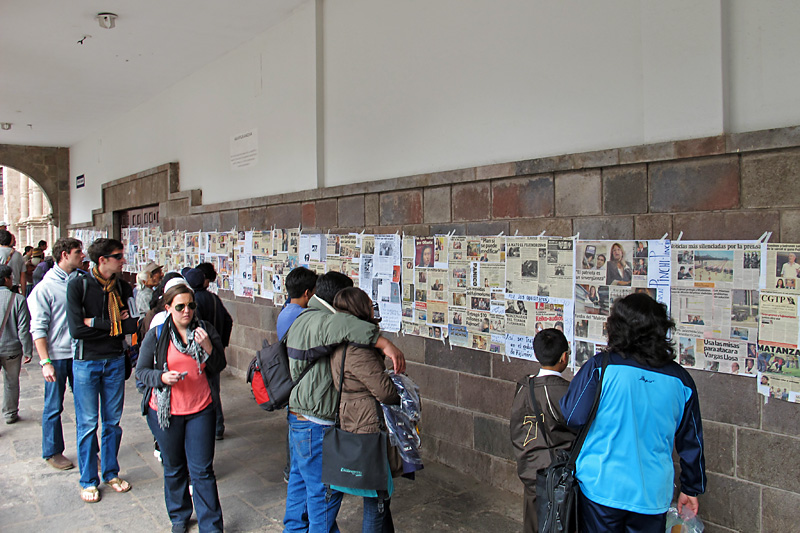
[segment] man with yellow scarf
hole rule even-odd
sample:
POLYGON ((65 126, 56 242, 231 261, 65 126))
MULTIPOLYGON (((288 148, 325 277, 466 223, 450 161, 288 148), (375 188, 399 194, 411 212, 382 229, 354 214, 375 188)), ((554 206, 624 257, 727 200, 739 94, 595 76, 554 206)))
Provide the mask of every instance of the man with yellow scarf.
POLYGON ((136 332, 136 320, 131 318, 127 307, 132 295, 132 287, 120 277, 125 260, 122 243, 118 240, 102 238, 94 241, 88 248, 88 255, 94 265, 89 274, 78 270, 72 275, 67 288, 67 318, 70 334, 73 339, 73 393, 75 404, 77 435, 78 463, 80 471, 81 498, 89 504, 100 500, 97 455, 101 451, 101 479, 116 492, 127 492, 132 486, 118 476, 120 468, 117 459, 122 433, 119 424, 123 408, 126 373, 123 345, 124 335, 136 332), (97 439, 98 413, 102 419, 101 445, 99 449, 97 439))

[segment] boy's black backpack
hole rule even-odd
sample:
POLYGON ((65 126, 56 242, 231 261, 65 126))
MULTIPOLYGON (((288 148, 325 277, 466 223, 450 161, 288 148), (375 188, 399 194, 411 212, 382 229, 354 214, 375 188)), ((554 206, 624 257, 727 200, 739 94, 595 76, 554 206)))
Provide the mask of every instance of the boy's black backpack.
POLYGON ((314 365, 316 360, 306 367, 296 381, 292 380, 289 366, 286 339, 287 333, 280 341, 270 345, 266 338, 263 342, 262 349, 258 350, 255 356, 251 361, 247 375, 247 383, 251 383, 251 389, 256 401, 261 408, 268 411, 272 411, 285 408, 288 404, 291 391, 314 365))

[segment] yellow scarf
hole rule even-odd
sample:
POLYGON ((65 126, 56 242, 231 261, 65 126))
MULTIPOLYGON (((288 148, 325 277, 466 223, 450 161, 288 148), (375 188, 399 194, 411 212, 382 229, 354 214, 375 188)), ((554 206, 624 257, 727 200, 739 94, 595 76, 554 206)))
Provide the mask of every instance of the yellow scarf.
POLYGON ((123 306, 120 294, 117 290, 116 275, 112 275, 108 280, 101 276, 98 266, 95 266, 92 271, 95 278, 100 284, 104 292, 109 295, 108 301, 109 315, 111 326, 110 335, 114 337, 122 334, 121 314, 121 310, 123 306))

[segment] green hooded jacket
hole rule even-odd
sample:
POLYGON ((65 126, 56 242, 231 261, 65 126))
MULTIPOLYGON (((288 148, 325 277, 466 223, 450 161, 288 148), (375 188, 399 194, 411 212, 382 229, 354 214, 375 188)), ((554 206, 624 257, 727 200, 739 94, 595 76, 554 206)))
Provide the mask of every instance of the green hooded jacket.
POLYGON ((329 421, 334 421, 338 394, 332 381, 329 359, 335 348, 345 342, 366 346, 373 346, 380 335, 379 326, 359 319, 347 313, 338 313, 326 302, 314 295, 309 302, 308 309, 300 314, 289 329, 286 342, 292 379, 296 380, 308 365, 321 358, 293 389, 290 396, 289 407, 292 412, 329 421))

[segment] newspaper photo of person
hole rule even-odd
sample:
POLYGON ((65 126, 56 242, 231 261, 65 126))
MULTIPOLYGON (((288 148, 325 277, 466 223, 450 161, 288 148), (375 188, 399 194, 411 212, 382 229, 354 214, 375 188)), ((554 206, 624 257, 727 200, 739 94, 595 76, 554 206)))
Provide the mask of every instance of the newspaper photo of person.
POLYGON ((419 268, 434 268, 434 238, 417 238, 415 244, 416 251, 415 258, 415 266, 419 268))

